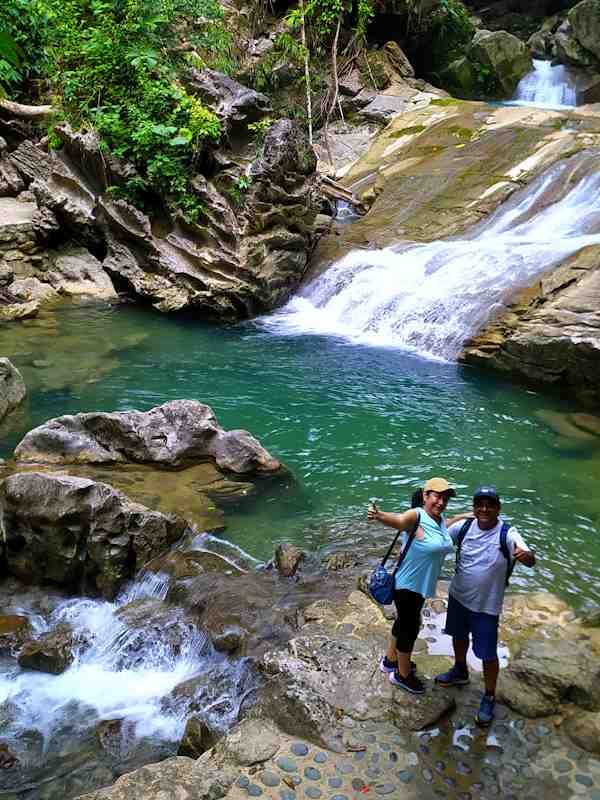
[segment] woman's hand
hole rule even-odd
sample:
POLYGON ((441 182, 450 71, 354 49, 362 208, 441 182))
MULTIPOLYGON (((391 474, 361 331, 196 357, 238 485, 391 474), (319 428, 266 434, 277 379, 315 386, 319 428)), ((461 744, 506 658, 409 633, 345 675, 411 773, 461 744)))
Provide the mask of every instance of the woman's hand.
POLYGON ((373 500, 367 510, 367 516, 368 520, 377 520, 379 515, 379 510, 373 500))

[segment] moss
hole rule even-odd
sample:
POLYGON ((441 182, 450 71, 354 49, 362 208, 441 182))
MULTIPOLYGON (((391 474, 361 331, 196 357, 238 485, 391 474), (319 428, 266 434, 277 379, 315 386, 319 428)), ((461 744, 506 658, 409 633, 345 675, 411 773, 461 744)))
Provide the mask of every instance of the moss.
POLYGON ((422 132, 426 129, 426 125, 416 125, 414 126, 410 126, 393 132, 388 135, 388 138, 396 139, 405 136, 418 134, 422 132))
POLYGON ((419 147, 417 151, 425 155, 435 155, 440 152, 447 148, 442 145, 425 145, 419 147))
POLYGON ((452 126, 448 128, 449 133, 453 136, 460 139, 470 141, 473 137, 474 131, 469 128, 458 126, 452 126))
POLYGON ((438 98, 431 100, 430 105, 446 107, 447 106, 459 105, 462 101, 456 98, 450 97, 448 98, 438 98))

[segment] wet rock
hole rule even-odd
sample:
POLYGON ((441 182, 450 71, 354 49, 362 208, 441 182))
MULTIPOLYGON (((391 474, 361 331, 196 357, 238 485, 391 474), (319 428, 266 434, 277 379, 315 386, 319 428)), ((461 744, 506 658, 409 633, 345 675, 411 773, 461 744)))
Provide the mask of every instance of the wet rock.
POLYGON ((31 636, 31 625, 27 617, 14 614, 8 614, 6 615, 0 615, 0 655, 8 655, 13 657, 17 655, 25 641, 31 636))
POLYGON ((8 358, 1 357, 0 360, 0 420, 19 405, 24 399, 26 395, 26 387, 21 374, 8 358))
POLYGON ((245 638, 245 632, 237 626, 227 627, 219 633, 212 633, 212 639, 213 645, 217 651, 232 654, 239 650, 243 645, 245 638))
POLYGON ((18 660, 21 667, 52 674, 62 674, 73 661, 73 632, 69 625, 60 625, 53 630, 35 639, 27 641, 24 645, 19 654, 18 660))
POLYGON ((529 717, 545 716, 557 712, 561 703, 571 702, 587 710, 600 710, 600 664, 588 647, 567 639, 534 640, 526 641, 517 656, 501 674, 498 697, 517 712, 529 717))
POLYGON ((469 58, 474 58, 490 70, 496 82, 500 88, 500 94, 508 97, 512 96, 520 79, 533 68, 531 57, 525 44, 515 36, 505 31, 495 31, 477 30, 469 48, 469 58))
POLYGON ((587 627, 600 628, 600 606, 593 603, 585 604, 579 615, 579 620, 582 625, 587 627))
POLYGON ((329 571, 337 571, 353 567, 360 563, 359 557, 351 552, 344 551, 331 554, 325 561, 325 568, 329 571))
POLYGON ((204 720, 197 716, 191 716, 187 721, 183 736, 180 743, 178 751, 178 755, 196 759, 209 749, 213 747, 219 737, 215 733, 204 720))
POLYGON ((16 755, 12 752, 7 744, 3 742, 0 742, 0 769, 6 770, 11 769, 19 765, 19 761, 16 755))
POLYGON ((97 738, 101 748, 110 755, 117 758, 121 755, 123 740, 125 718, 116 718, 114 719, 102 720, 98 722, 95 728, 97 738))
POLYGON ((417 731, 435 723, 442 717, 454 709, 456 705, 453 693, 436 686, 429 687, 424 695, 412 695, 400 690, 395 693, 391 714, 395 723, 400 729, 417 731))
POLYGON ((213 458, 219 468, 236 473, 273 473, 282 467, 247 431, 224 431, 209 406, 190 400, 176 400, 154 408, 147 412, 86 413, 56 418, 29 432, 15 449, 15 459, 20 462, 53 463, 90 463, 135 462, 157 463, 172 466, 213 458))
POLYGON ((582 0, 569 11, 568 18, 572 30, 575 37, 582 47, 589 51, 594 57, 600 61, 600 0, 582 0))
POLYGON ((279 574, 285 577, 290 577, 296 574, 299 567, 305 556, 305 554, 301 549, 294 545, 289 543, 283 543, 277 546, 275 553, 275 563, 279 574))
POLYGON ((48 583, 88 594, 100 594, 109 599, 114 597, 122 582, 130 578, 151 558, 166 550, 183 535, 187 527, 185 521, 173 515, 164 515, 132 502, 126 496, 105 484, 82 478, 31 472, 13 474, 0 482, 0 517, 5 534, 4 556, 9 573, 26 582, 48 583))
POLYGON ((596 755, 600 755, 600 713, 596 712, 588 712, 579 710, 570 715, 565 722, 563 727, 570 739, 579 747, 596 755))

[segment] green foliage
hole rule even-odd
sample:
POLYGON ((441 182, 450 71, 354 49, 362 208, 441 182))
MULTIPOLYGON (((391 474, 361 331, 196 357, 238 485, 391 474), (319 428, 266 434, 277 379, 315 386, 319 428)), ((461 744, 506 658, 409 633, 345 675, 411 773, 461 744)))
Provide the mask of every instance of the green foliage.
POLYGON ((11 91, 17 94, 25 88, 31 89, 31 83, 42 78, 45 73, 47 59, 44 47, 48 31, 49 18, 45 0, 1 0, 0 5, 0 90, 11 91))
POLYGON ((66 119, 76 126, 94 125, 106 150, 133 163, 140 175, 118 191, 143 209, 151 206, 154 192, 162 195, 171 208, 180 208, 188 219, 194 220, 201 211, 199 204, 190 200, 190 179, 207 143, 219 141, 221 130, 218 118, 198 100, 184 91, 178 79, 182 71, 188 68, 189 53, 176 46, 182 37, 206 47, 213 36, 222 41, 222 9, 216 0, 45 0, 51 22, 47 43, 50 78, 66 119))
POLYGON ((242 175, 229 190, 229 195, 237 205, 243 205, 245 198, 245 194, 249 188, 252 182, 251 176, 242 175))
POLYGON ((426 62, 425 69, 431 74, 439 73, 452 62, 463 55, 475 32, 475 28, 471 20, 468 9, 461 0, 440 0, 438 6, 430 13, 424 16, 411 18, 412 37, 418 41, 420 50, 426 53, 426 62))
POLYGON ((268 116, 260 120, 247 125, 248 130, 253 134, 254 140, 257 145, 258 146, 262 145, 267 132, 273 123, 273 119, 268 116))

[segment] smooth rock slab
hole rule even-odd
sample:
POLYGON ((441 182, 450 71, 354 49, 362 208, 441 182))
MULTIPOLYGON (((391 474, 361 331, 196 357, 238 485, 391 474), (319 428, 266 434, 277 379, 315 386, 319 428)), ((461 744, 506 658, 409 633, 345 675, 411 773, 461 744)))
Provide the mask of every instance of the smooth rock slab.
POLYGON ((8 358, 0 358, 0 420, 19 405, 25 399, 26 393, 26 387, 21 374, 8 358))

